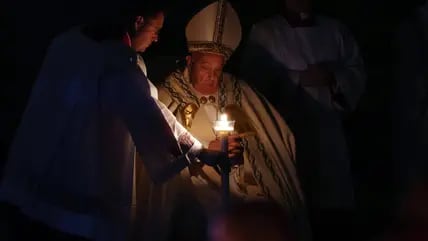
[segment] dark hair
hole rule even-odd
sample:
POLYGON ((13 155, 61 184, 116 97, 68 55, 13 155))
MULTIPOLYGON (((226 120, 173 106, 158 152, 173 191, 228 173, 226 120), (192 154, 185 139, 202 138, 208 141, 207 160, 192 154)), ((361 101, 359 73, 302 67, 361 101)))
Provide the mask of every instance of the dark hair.
POLYGON ((158 13, 162 13, 166 15, 170 9, 170 6, 169 1, 163 0, 153 0, 148 4, 140 3, 135 5, 131 5, 131 9, 125 9, 124 14, 124 19, 126 23, 126 28, 127 32, 132 36, 130 37, 134 36, 135 32, 134 24, 137 16, 142 16, 145 22, 147 23, 147 21, 151 18, 155 18, 158 13))
POLYGON ((96 41, 102 41, 107 39, 114 40, 121 40, 126 33, 134 34, 133 27, 137 16, 142 16, 145 20, 154 17, 161 12, 165 14, 170 10, 170 3, 166 0, 152 0, 148 1, 140 0, 127 1, 122 1, 121 5, 113 6, 112 5, 113 11, 107 11, 97 14, 96 19, 84 27, 83 26, 82 32, 96 41))

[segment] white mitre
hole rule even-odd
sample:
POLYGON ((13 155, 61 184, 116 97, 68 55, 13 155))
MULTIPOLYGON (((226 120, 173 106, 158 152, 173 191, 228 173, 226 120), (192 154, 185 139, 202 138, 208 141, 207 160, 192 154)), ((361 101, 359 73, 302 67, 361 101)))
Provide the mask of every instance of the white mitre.
POLYGON ((219 0, 209 5, 197 13, 189 22, 186 27, 186 35, 189 52, 206 52, 224 55, 228 59, 236 48, 237 48, 241 40, 241 26, 239 18, 236 12, 233 8, 230 3, 224 0, 219 0))

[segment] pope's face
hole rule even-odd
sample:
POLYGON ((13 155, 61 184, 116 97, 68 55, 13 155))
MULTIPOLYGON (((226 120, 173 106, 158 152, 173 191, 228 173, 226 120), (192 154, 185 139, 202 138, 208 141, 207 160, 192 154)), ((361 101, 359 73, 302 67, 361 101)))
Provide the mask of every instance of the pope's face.
POLYGON ((196 90, 202 94, 206 95, 213 94, 218 90, 219 84, 223 70, 225 59, 223 55, 209 53, 205 53, 195 52, 191 56, 187 56, 186 60, 189 71, 191 83, 196 90))

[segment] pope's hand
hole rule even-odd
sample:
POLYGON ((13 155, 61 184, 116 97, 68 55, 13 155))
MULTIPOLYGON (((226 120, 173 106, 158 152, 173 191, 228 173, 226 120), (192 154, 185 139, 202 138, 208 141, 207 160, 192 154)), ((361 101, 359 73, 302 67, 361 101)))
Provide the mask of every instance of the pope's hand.
MULTIPOLYGON (((242 142, 241 136, 237 134, 233 134, 228 136, 228 156, 232 163, 232 165, 234 165, 242 163, 242 155, 243 151, 242 142)), ((210 142, 208 148, 209 150, 220 151, 221 151, 221 143, 220 139, 217 139, 210 142)))
MULTIPOLYGON (((233 134, 228 136, 228 157, 231 158, 235 158, 241 155, 242 155, 243 149, 241 143, 242 139, 241 138, 238 134, 233 134)), ((208 148, 209 150, 220 151, 221 151, 221 139, 217 139, 210 142, 208 148)))

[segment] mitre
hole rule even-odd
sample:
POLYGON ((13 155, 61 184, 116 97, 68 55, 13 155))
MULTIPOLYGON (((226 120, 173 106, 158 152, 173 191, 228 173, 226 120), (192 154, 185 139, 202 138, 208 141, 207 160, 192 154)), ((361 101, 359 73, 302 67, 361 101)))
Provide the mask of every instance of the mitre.
POLYGON ((233 8, 230 3, 224 0, 219 0, 207 6, 197 13, 189 22, 186 27, 186 36, 189 52, 204 52, 224 55, 228 59, 239 44, 241 39, 241 26, 239 18, 236 12, 233 8))

